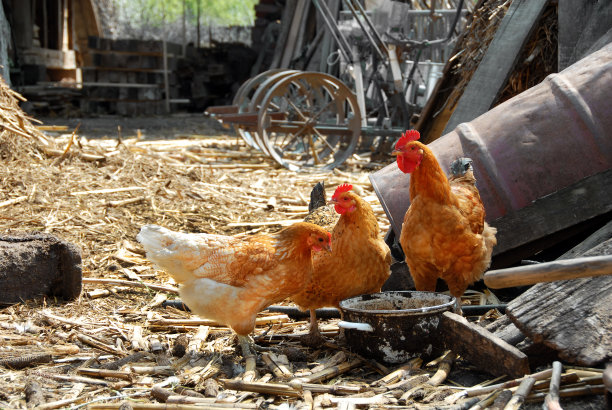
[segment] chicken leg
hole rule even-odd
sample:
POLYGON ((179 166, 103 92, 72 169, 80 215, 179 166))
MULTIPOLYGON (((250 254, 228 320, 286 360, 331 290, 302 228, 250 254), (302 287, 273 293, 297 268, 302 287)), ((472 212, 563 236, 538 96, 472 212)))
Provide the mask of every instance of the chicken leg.
POLYGON ((303 335, 300 339, 303 344, 310 347, 317 347, 322 345, 326 341, 321 334, 318 325, 316 313, 316 309, 310 309, 310 319, 309 334, 303 335))

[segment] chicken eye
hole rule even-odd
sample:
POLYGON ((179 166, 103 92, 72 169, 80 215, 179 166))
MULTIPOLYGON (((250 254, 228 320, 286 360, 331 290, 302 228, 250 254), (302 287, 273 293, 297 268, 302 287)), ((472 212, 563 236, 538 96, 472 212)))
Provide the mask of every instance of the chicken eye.
POLYGON ((320 237, 319 239, 318 237, 319 242, 323 242, 324 240, 324 239, 320 237))

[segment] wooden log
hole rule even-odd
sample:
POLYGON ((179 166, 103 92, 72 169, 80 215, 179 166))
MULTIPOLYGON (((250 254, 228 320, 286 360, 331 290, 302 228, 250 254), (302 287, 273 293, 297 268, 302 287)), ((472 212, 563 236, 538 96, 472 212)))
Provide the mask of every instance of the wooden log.
POLYGON ((481 370, 497 376, 504 375, 515 377, 520 377, 530 372, 528 360, 526 355, 480 326, 470 323, 463 317, 450 312, 445 312, 441 318, 440 329, 445 346, 465 358, 481 370), (496 367, 490 364, 496 362, 496 367))
POLYGON ((32 235, 0 236, 0 292, 0 304, 12 304, 43 295, 56 296, 69 300, 75 299, 80 294, 82 285, 81 258, 80 249, 75 245, 49 234, 39 233, 32 235))
POLYGON ((578 258, 566 260, 559 260, 545 263, 488 271, 484 276, 485 283, 488 287, 496 289, 530 285, 542 282, 550 282, 571 279, 608 275, 612 275, 612 255, 607 255, 603 256, 578 258))

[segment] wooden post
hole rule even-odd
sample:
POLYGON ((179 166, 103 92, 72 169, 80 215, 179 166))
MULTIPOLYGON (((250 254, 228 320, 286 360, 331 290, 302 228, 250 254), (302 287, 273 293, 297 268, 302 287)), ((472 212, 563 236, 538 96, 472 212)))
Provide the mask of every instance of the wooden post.
POLYGON ((163 74, 164 80, 165 102, 165 109, 166 113, 170 113, 170 99, 169 90, 168 67, 168 61, 167 44, 165 38, 162 41, 162 47, 163 57, 162 55, 163 63, 163 74))

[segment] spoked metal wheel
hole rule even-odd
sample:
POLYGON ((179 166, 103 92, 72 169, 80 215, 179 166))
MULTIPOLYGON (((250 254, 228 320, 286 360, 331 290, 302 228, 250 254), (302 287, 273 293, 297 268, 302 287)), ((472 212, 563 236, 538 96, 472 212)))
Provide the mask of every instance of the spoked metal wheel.
MULTIPOLYGON (((238 108, 238 113, 245 113, 248 109, 250 101, 257 88, 266 80, 271 76, 283 70, 281 69, 273 69, 261 73, 244 82, 237 91, 233 99, 232 105, 237 106, 238 108)), ((252 133, 255 131, 249 130, 247 126, 235 124, 234 128, 237 134, 245 141, 247 145, 253 148, 261 149, 254 140, 252 133)))
MULTIPOLYGON (((273 73, 263 80, 257 88, 249 100, 246 112, 255 113, 260 113, 262 106, 262 102, 270 89, 285 78, 301 72, 296 70, 280 70, 274 73, 273 73)), ((262 139, 260 134, 256 131, 251 133, 251 134, 255 142, 265 154, 270 155, 270 154, 262 139)), ((279 110, 282 109, 272 104, 267 107, 270 113, 270 115, 276 118, 283 115, 279 110)))
POLYGON ((300 72, 286 77, 278 81, 269 89, 261 102, 259 110, 257 134, 265 146, 268 153, 279 163, 290 170, 331 170, 346 161, 352 154, 357 145, 361 129, 361 116, 355 95, 347 86, 335 77, 323 73, 313 72, 300 72))
MULTIPOLYGON (((237 106, 238 110, 237 114, 254 114, 256 119, 257 103, 252 104, 254 97, 257 102, 265 95, 265 91, 278 80, 292 74, 298 72, 295 70, 273 69, 265 72, 261 73, 247 81, 239 88, 233 100, 233 105, 237 106), (252 111, 250 107, 254 107, 252 111)), ((245 123, 234 125, 236 131, 247 144, 252 147, 262 151, 267 154, 265 147, 259 141, 256 130, 256 123, 250 124, 250 121, 245 121, 245 123)))

